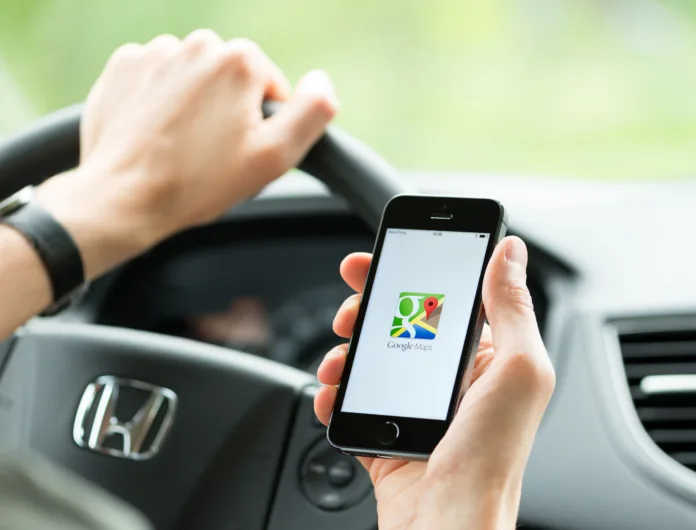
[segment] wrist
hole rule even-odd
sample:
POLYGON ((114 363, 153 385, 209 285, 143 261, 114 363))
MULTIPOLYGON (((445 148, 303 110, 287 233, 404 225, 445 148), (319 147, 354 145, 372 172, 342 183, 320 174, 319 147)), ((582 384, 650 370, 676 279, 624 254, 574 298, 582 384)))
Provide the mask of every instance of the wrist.
POLYGON ((439 528, 445 530, 460 530, 464 528, 474 528, 482 530, 512 530, 516 528, 521 492, 521 480, 486 477, 463 485, 460 481, 451 481, 443 480, 435 482, 428 492, 421 505, 426 513, 424 528, 439 528))
POLYGON ((168 235, 168 231, 160 225, 157 218, 138 196, 135 187, 127 184, 137 178, 111 178, 82 166, 74 172, 59 175, 48 180, 36 189, 36 200, 43 207, 70 233, 80 251, 85 271, 85 279, 91 280, 117 265, 143 252, 168 235))

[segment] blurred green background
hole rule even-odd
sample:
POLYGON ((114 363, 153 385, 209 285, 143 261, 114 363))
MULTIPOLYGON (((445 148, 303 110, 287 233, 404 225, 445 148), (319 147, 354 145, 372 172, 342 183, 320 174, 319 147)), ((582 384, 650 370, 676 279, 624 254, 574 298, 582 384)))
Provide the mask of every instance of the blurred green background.
POLYGON ((211 27, 225 37, 244 36, 258 41, 294 82, 307 69, 321 67, 334 78, 343 105, 339 123, 381 152, 400 168, 449 170, 560 177, 632 179, 643 178, 690 178, 696 171, 696 3, 691 1, 613 0, 251 0, 0 0, 0 134, 5 134, 41 114, 84 99, 110 52, 123 41, 146 41, 158 33, 169 32, 182 36, 196 27, 211 27))

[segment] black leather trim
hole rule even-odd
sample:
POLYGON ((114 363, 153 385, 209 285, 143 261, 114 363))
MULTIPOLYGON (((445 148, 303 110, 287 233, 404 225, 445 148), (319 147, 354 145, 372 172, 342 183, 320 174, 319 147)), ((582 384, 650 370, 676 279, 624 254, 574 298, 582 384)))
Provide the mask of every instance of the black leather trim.
POLYGON ((51 283, 54 302, 58 302, 84 283, 85 279, 83 264, 79 249, 68 231, 47 211, 35 202, 31 201, 24 206, 2 219, 3 223, 12 227, 23 235, 33 246, 44 265, 51 283))

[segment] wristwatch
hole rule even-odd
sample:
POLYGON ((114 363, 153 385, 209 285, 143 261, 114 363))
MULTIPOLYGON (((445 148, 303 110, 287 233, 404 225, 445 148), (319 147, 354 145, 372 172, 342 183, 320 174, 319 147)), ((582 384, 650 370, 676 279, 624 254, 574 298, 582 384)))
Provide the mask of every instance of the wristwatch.
POLYGON ((83 262, 79 249, 69 232, 46 210, 33 200, 33 187, 28 186, 0 203, 0 222, 11 227, 20 233, 29 241, 43 263, 49 278, 52 290, 53 302, 41 315, 45 316, 54 315, 69 306, 86 288, 83 262))

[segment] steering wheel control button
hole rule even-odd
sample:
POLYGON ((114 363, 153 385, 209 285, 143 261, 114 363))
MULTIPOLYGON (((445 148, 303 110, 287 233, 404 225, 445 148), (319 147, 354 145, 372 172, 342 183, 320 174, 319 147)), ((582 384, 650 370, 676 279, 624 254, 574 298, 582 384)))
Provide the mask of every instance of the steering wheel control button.
POLYGON ((343 455, 330 446, 326 440, 322 438, 312 446, 306 455, 301 465, 300 474, 300 485, 307 499, 316 507, 330 511, 344 510, 359 503, 370 492, 372 488, 368 474, 361 466, 356 465, 354 457, 343 455))
POLYGON ((398 425, 393 422, 388 421, 379 425, 375 432, 375 436, 378 442, 383 445, 387 446, 393 444, 398 438, 400 433, 398 425))
POLYGON ((323 462, 314 460, 309 462, 307 469, 308 473, 312 475, 321 476, 325 475, 327 471, 327 467, 323 462))
POLYGON ((342 498, 337 492, 327 491, 321 495, 318 505, 322 508, 329 510, 338 510, 344 507, 342 498))
POLYGON ((355 476, 355 468, 353 462, 341 459, 334 462, 328 469, 329 482, 334 486, 340 488, 344 487, 351 483, 355 476))

